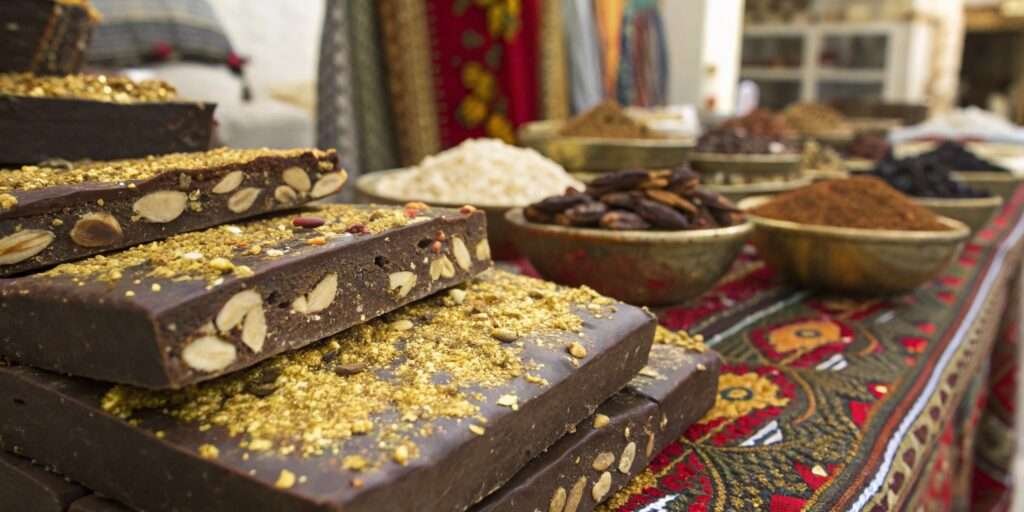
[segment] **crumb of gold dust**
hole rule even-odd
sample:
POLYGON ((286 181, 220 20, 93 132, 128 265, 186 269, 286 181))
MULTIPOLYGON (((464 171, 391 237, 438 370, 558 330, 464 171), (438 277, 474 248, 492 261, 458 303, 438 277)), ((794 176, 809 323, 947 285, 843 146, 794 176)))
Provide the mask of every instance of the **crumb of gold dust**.
POLYGON ((171 84, 158 80, 147 80, 136 82, 126 77, 95 74, 78 74, 59 76, 47 76, 28 73, 1 73, 0 78, 0 94, 6 95, 45 98, 77 99, 124 104, 173 101, 177 96, 177 91, 171 84))
POLYGON ((654 343, 658 344, 673 345, 686 349, 692 352, 704 353, 707 349, 702 335, 696 335, 692 336, 685 331, 673 331, 659 325, 656 328, 654 343))
MULTIPOLYGON (((140 410, 159 409, 165 414, 197 426, 210 425, 226 429, 248 451, 274 451, 281 454, 298 453, 303 455, 340 454, 345 442, 355 436, 373 436, 373 453, 347 453, 339 464, 358 472, 389 462, 404 464, 420 455, 413 438, 430 436, 434 431, 430 419, 447 418, 479 421, 480 390, 502 386, 517 378, 526 378, 534 363, 522 360, 523 343, 504 343, 489 335, 494 326, 503 326, 541 338, 580 331, 583 320, 574 312, 579 304, 609 304, 613 302, 586 288, 563 288, 531 278, 494 271, 465 285, 466 298, 458 304, 446 296, 435 296, 349 330, 319 344, 271 359, 252 368, 175 392, 150 391, 124 386, 113 387, 101 400, 104 410, 129 420, 140 410), (412 322, 411 329, 393 329, 394 322, 412 322), (339 370, 354 367, 362 368, 357 372, 339 370), (380 416, 397 419, 382 422, 380 416)), ((564 350, 561 345, 538 343, 552 351, 564 350)))
MULTIPOLYGON (((245 277, 253 275, 250 267, 240 263, 241 259, 249 260, 259 255, 288 254, 280 249, 287 244, 301 246, 312 238, 354 237, 345 230, 354 225, 363 225, 367 233, 375 234, 408 224, 410 220, 401 208, 362 208, 346 205, 328 204, 304 210, 301 214, 293 212, 234 225, 227 225, 175 235, 163 240, 140 245, 118 252, 60 265, 40 275, 53 277, 70 276, 80 282, 96 280, 115 281, 122 279, 135 268, 148 277, 179 280, 205 279, 211 281, 227 275, 245 277), (291 220, 299 215, 305 216, 314 215, 324 220, 324 224, 312 229, 295 227, 291 220)), ((133 272, 131 278, 141 277, 133 272)))
POLYGON ((133 159, 90 162, 76 162, 61 166, 31 165, 0 172, 0 192, 25 191, 84 183, 125 183, 146 180, 170 172, 185 172, 216 168, 232 165, 246 164, 260 157, 288 158, 310 153, 319 159, 326 158, 331 152, 311 149, 290 149, 286 150, 218 148, 203 152, 177 153, 133 159))

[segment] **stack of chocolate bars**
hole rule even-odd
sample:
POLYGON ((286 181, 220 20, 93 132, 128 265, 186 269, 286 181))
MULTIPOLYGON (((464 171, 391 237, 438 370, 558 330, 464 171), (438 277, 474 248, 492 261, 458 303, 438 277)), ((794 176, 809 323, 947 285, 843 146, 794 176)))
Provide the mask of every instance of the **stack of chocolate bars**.
MULTIPOLYGON (((413 202, 401 207, 314 203, 338 192, 347 180, 334 151, 218 149, 103 161, 109 149, 84 143, 63 154, 61 135, 38 141, 50 160, 0 172, 0 510, 27 511, 529 511, 581 512, 607 501, 714 403, 720 360, 696 340, 658 328, 651 313, 595 294, 493 269, 484 214, 471 206, 448 211, 413 202)), ((37 96, 74 115, 81 102, 43 90, 37 96)))

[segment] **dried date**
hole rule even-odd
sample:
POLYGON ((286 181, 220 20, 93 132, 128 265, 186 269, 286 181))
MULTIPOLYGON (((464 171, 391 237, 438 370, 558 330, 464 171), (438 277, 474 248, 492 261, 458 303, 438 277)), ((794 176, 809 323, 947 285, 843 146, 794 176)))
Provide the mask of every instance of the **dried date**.
POLYGON ((586 192, 593 197, 598 197, 611 192, 634 189, 640 184, 649 179, 649 175, 647 171, 639 170, 627 170, 612 173, 604 174, 591 182, 588 186, 586 192))
POLYGON ((615 230, 645 230, 651 228, 650 224, 638 215, 632 212, 621 210, 612 210, 603 215, 600 220, 600 226, 606 229, 615 230))
POLYGON ((677 230, 686 229, 690 226, 690 221, 686 216, 673 208, 649 199, 640 199, 636 206, 636 211, 643 219, 660 228, 677 230))
POLYGON ((614 192, 600 196, 601 202, 611 207, 629 210, 633 210, 638 200, 642 198, 642 194, 638 192, 614 192))
POLYGON ((553 215, 542 211, 531 205, 525 208, 523 212, 525 218, 530 222, 546 224, 552 223, 554 219, 553 215))
POLYGON ((695 215, 699 212, 696 205, 684 198, 672 192, 665 190, 646 190, 645 193, 647 197, 651 199, 684 212, 691 216, 695 215))
POLYGON ((556 214, 561 213, 570 208, 587 202, 591 200, 588 196, 581 194, 573 194, 573 195, 551 196, 531 206, 541 212, 549 214, 556 214))
POLYGON ((608 208, 604 203, 595 201, 578 205, 566 210, 562 215, 567 218, 571 225, 581 227, 590 227, 598 225, 603 215, 608 212, 608 208))

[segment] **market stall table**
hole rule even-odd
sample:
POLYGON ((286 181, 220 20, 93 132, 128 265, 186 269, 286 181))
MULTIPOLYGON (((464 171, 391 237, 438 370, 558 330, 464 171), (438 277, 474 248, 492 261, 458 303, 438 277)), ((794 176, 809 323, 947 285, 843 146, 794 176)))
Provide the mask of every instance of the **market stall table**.
POLYGON ((1009 474, 1005 443, 1000 454, 991 441, 977 443, 979 467, 975 468, 975 443, 980 431, 1005 438, 1012 429, 1006 418, 1012 417, 1012 339, 1017 309, 1024 229, 1024 192, 1022 188, 996 219, 967 246, 959 259, 936 280, 905 296, 876 300, 823 296, 787 287, 750 251, 718 288, 689 304, 656 311, 665 326, 701 334, 725 359, 716 406, 677 442, 666 448, 628 488, 611 499, 608 509, 620 511, 689 510, 901 510, 923 505, 944 509, 965 504, 974 477, 976 493, 998 502, 1009 474))

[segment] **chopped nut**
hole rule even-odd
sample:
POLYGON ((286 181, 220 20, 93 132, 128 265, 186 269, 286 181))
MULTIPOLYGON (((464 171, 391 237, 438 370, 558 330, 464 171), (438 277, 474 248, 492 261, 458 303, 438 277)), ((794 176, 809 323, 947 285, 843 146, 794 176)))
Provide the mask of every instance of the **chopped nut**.
POLYGON ((242 171, 238 170, 230 172, 226 175, 211 189, 211 193, 216 194, 226 194, 232 192, 240 186, 245 177, 242 171))
POLYGON ((479 261, 489 261, 491 258, 491 251, 488 240, 485 238, 478 243, 475 249, 476 257, 479 261))
POLYGON ((563 512, 567 499, 567 493, 564 487, 558 487, 553 494, 549 504, 549 512, 563 512))
POLYGON ((220 257, 210 260, 209 265, 212 268, 222 272, 226 272, 234 270, 234 264, 228 259, 220 257))
POLYGON ((254 276, 255 272, 249 267, 245 265, 236 265, 233 270, 234 275, 239 278, 246 278, 254 276))
POLYGON ((342 460, 342 468, 347 470, 362 471, 368 467, 368 463, 365 458, 359 455, 347 455, 342 460))
POLYGON ((35 256, 47 248, 55 240, 55 235, 47 230, 26 229, 0 239, 0 265, 7 265, 21 262, 35 256))
POLYGON ((151 291, 156 292, 160 292, 162 289, 161 285, 158 283, 153 283, 151 286, 151 291))
POLYGON ((443 250, 443 246, 442 242, 438 241, 435 241, 431 243, 431 251, 435 254, 440 254, 443 250))
POLYGON ((276 201, 282 204, 295 204, 298 200, 298 193, 291 187, 287 185, 280 185, 274 189, 274 197, 276 201))
POLYGON ((214 372, 222 370, 234 362, 237 356, 235 346, 215 336, 203 336, 193 341, 182 350, 182 360, 190 367, 201 372, 214 372))
POLYGON ((308 313, 308 301, 306 296, 302 295, 293 300, 291 305, 291 309, 296 312, 304 314, 308 313))
POLYGON ((337 366, 334 370, 335 374, 339 375, 344 377, 358 374, 365 370, 367 366, 362 363, 352 363, 350 364, 345 364, 337 366))
POLYGON ((313 216, 301 216, 293 219, 292 224, 297 227, 300 227, 310 229, 316 228, 322 226, 326 221, 322 218, 313 216))
POLYGON ((414 326, 413 322, 407 319, 401 319, 390 324, 391 329, 398 331, 404 331, 412 329, 414 326))
POLYGON ((389 276, 389 290, 396 293, 399 298, 403 298, 408 295, 415 285, 417 281, 417 275, 408 271, 401 271, 399 272, 391 273, 389 276))
POLYGON ((565 507, 563 512, 576 512, 581 502, 587 482, 587 476, 581 476, 575 483, 569 492, 565 507))
POLYGON ((596 503, 602 502, 609 492, 611 484, 611 474, 606 471, 601 474, 599 478, 592 488, 592 497, 596 503))
POLYGON ((408 448, 404 445, 400 445, 394 450, 393 455, 393 460, 399 464, 404 465, 408 462, 409 458, 409 453, 408 448))
POLYGON ((499 397, 496 403, 501 406, 510 408, 513 410, 518 410, 518 396, 510 394, 506 394, 499 397))
POLYGON ((338 286, 338 275, 335 273, 330 273, 325 276, 313 289, 307 296, 307 304, 306 313, 318 313, 328 308, 334 301, 336 297, 338 286))
POLYGON ((645 454, 649 459, 653 454, 655 446, 655 436, 653 432, 647 432, 647 443, 645 449, 645 454))
POLYGON ((500 328, 492 331, 492 337, 504 343, 511 343, 516 341, 519 337, 517 333, 508 329, 500 328))
POLYGON ((282 180, 288 185, 296 191, 303 194, 309 192, 312 187, 309 177, 305 170, 299 167, 292 167, 282 171, 282 180))
POLYGON ((276 482, 275 481, 275 488, 286 489, 293 487, 296 481, 296 477, 294 473, 286 469, 282 469, 276 482))
POLYGON ((465 215, 469 215, 473 213, 477 210, 477 208, 471 205, 464 205, 459 210, 461 214, 465 215))
POLYGON ((473 433, 479 436, 481 436, 485 434, 486 430, 484 427, 474 424, 469 424, 468 429, 473 433))
POLYGON ((593 423, 594 428, 599 429, 604 427, 608 425, 610 421, 610 419, 607 415, 598 413, 595 416, 593 423))
POLYGON ((0 193, 0 210, 4 210, 14 208, 18 203, 18 199, 11 194, 7 193, 0 193))
POLYGON ((453 254, 458 265, 461 268, 465 271, 469 271, 472 265, 472 261, 468 250, 464 242, 461 238, 456 236, 452 238, 452 244, 453 254))
POLYGON ((241 336, 242 342, 255 353, 261 353, 268 331, 264 312, 262 307, 254 307, 245 316, 241 336))
POLYGON ((636 453, 636 443, 631 441, 625 447, 619 459, 618 470, 624 474, 628 474, 634 461, 636 453))
POLYGON ((178 218, 184 211, 189 198, 184 192, 176 191, 158 191, 147 194, 133 203, 133 212, 149 222, 156 223, 168 223, 178 218))
POLYGON ((456 305, 460 305, 464 303, 466 296, 466 291, 462 289, 457 288, 449 290, 448 295, 456 305))
POLYGON ((339 172, 326 174, 321 177, 313 186, 309 196, 316 200, 332 194, 338 191, 343 186, 347 179, 347 174, 344 170, 339 172))
POLYGON ((326 244, 327 242, 326 238, 322 236, 318 236, 320 237, 315 237, 308 240, 307 242, 309 245, 318 246, 322 246, 326 244))
POLYGON ((262 299, 259 293, 254 290, 245 290, 235 294, 226 302, 217 315, 214 321, 215 325, 220 332, 224 333, 228 332, 240 324, 249 312, 257 308, 262 308, 262 299))
POLYGON ((106 247, 120 243, 125 238, 122 229, 117 219, 108 213, 97 212, 83 215, 76 223, 70 233, 71 239, 78 245, 84 247, 106 247))
POLYGON ((254 204, 261 193, 261 189, 253 187, 247 187, 237 191, 228 199, 227 206, 229 210, 235 213, 241 213, 249 210, 254 204))
POLYGON ((600 452, 595 458, 592 464, 593 469, 597 471, 604 471, 611 467, 615 460, 615 455, 611 452, 600 452))
POLYGON ((219 449, 215 446, 211 444, 201 444, 198 448, 198 453, 202 458, 207 459, 214 459, 218 458, 219 454, 219 449))
POLYGON ((587 352, 584 346, 578 342, 573 341, 569 346, 568 351, 571 356, 577 359, 582 359, 586 357, 587 352))

